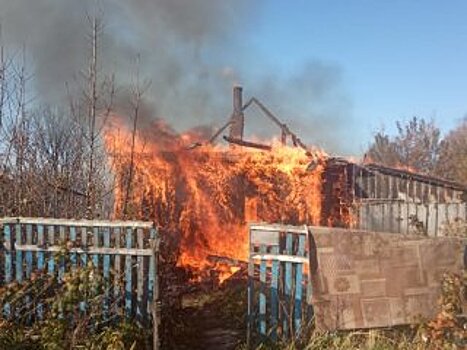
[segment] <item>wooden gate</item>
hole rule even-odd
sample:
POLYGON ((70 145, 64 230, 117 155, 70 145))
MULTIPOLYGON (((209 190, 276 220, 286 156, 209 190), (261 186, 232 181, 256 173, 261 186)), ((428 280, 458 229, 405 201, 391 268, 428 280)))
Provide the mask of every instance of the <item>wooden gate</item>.
MULTIPOLYGON (((109 287, 104 289, 103 314, 112 319, 121 314, 135 319, 142 325, 148 324, 153 317, 158 317, 152 306, 158 301, 157 254, 159 237, 152 222, 130 221, 69 220, 61 219, 27 218, 0 218, 3 247, 0 253, 0 267, 3 271, 0 275, 0 284, 4 285, 14 282, 20 283, 34 276, 35 272, 46 272, 60 281, 66 272, 86 266, 91 262, 109 287), (57 260, 55 255, 60 251, 65 255, 57 260)), ((14 317, 14 313, 9 304, 4 304, 3 309, 4 317, 14 317)), ((36 316, 40 318, 42 310, 38 307, 36 316)), ((83 312, 85 307, 83 302, 83 312)))
POLYGON ((309 239, 307 226, 297 227, 278 225, 270 225, 252 224, 249 231, 250 247, 249 251, 248 312, 248 328, 247 341, 250 345, 253 334, 259 334, 260 338, 269 338, 274 341, 278 338, 286 338, 300 332, 305 320, 310 320, 312 315, 311 302, 311 283, 307 283, 310 273, 309 254, 311 242, 309 239))

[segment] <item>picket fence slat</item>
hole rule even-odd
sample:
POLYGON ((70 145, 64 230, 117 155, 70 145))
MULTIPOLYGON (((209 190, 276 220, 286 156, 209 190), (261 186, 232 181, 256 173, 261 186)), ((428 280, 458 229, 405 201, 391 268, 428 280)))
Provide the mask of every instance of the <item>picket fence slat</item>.
MULTIPOLYGON (((143 297, 144 287, 144 256, 138 256, 137 259, 137 299, 136 308, 137 306, 136 315, 138 322, 142 322, 145 311, 145 306, 144 308, 143 303, 144 295, 143 297)), ((144 249, 144 241, 143 232, 140 228, 136 230, 137 236, 137 248, 144 249)))
MULTIPOLYGON (((273 260, 272 264, 271 287, 271 336, 274 341, 277 339, 278 315, 278 310, 279 302, 278 298, 279 278, 279 266, 280 262, 277 260, 273 260)), ((279 246, 275 246, 271 248, 271 254, 279 254, 279 246)))
MULTIPOLYGON (((104 299, 103 308, 104 320, 108 320, 109 316, 109 300, 110 294, 109 290, 110 282, 109 284, 110 278, 110 255, 106 253, 103 257, 103 266, 104 288, 104 299)), ((103 243, 105 248, 110 248, 110 229, 106 226, 103 230, 103 243)))
MULTIPOLYGON (((16 281, 20 283, 23 281, 23 261, 22 256, 23 256, 22 252, 17 252, 16 255, 16 267, 15 265, 16 271, 16 281)), ((15 229, 16 243, 22 244, 21 226, 18 224, 15 225, 15 229)))
MULTIPOLYGON (((148 249, 144 249, 130 248, 132 249, 122 248, 118 249, 102 247, 94 248, 92 247, 88 249, 76 248, 71 248, 66 251, 71 254, 76 253, 80 254, 97 255, 119 255, 142 256, 151 256, 151 251, 148 249)), ((25 244, 21 245, 17 245, 15 248, 16 251, 25 251, 40 252, 38 251, 57 253, 63 251, 63 248, 60 246, 50 246, 46 248, 39 247, 35 245, 28 245, 25 244)))
MULTIPOLYGON (((87 236, 88 232, 86 227, 82 227, 81 230, 81 243, 82 247, 87 248, 87 236)), ((87 268, 88 261, 87 260, 88 255, 84 252, 80 254, 81 262, 83 268, 87 268)), ((80 310, 82 313, 86 312, 87 306, 86 300, 84 300, 80 302, 80 310)))
MULTIPOLYGON (((148 278, 148 289, 147 287, 148 293, 147 314, 151 316, 151 307, 155 291, 154 289, 155 287, 155 273, 156 269, 154 255, 152 253, 149 259, 148 278)), ((152 228, 151 230, 150 228, 150 242, 155 245, 156 234, 156 230, 152 228)), ((157 248, 154 245, 153 249, 157 248)))
MULTIPOLYGON (((260 267, 260 283, 259 306, 259 331, 261 335, 266 336, 266 289, 267 291, 266 284, 266 260, 261 260, 260 267)), ((266 253, 267 249, 266 245, 260 245, 260 253, 266 253)))
MULTIPOLYGON (((65 273, 65 258, 62 254, 59 259, 59 280, 62 281, 65 273)), ((62 248, 63 251, 63 246, 66 242, 66 236, 65 227, 63 226, 59 226, 59 233, 60 245, 62 248)))
MULTIPOLYGON (((114 313, 118 314, 121 303, 120 299, 122 294, 120 293, 121 289, 120 283, 121 275, 121 259, 119 254, 117 254, 114 259, 114 275, 115 273, 113 289, 114 287, 114 313)), ((119 250, 121 242, 120 238, 121 236, 121 232, 120 228, 114 228, 113 232, 115 237, 114 249, 119 250)))
MULTIPOLYGON (((55 243, 54 226, 49 225, 47 229, 48 229, 47 235, 48 245, 54 245, 55 243)), ((49 252, 48 257, 48 272, 50 275, 54 275, 54 264, 55 266, 54 256, 53 252, 49 252)), ((17 254, 22 250, 17 249, 17 253, 15 254, 17 254)))
MULTIPOLYGON (((304 267, 307 266, 309 271, 310 257, 308 253, 312 248, 307 226, 295 227, 283 225, 262 225, 250 225, 250 233, 248 269, 248 315, 247 346, 252 347, 252 332, 258 331, 259 339, 268 338, 275 341, 280 337, 284 339, 294 336, 300 332, 302 328, 303 310, 307 307, 308 299, 308 292, 312 289, 305 287, 304 272, 304 267), (259 293, 254 293, 255 285, 259 286, 259 293)), ((308 274, 306 278, 310 279, 308 274)))
MULTIPOLYGON (((255 267, 253 259, 250 258, 248 262, 248 277, 247 292, 248 296, 247 311, 247 348, 250 348, 251 334, 254 322, 254 318, 255 316, 253 311, 254 309, 254 269, 255 267)), ((250 254, 253 250, 253 247, 251 243, 251 229, 250 231, 250 248, 249 246, 250 254)))
MULTIPOLYGON (((10 249, 6 249, 5 254, 5 283, 8 284, 12 282, 12 253, 10 249)), ((12 239, 11 234, 10 225, 5 225, 4 228, 4 236, 5 244, 6 248, 10 248, 12 244, 12 239)), ((9 303, 5 303, 5 304, 3 308, 4 314, 6 318, 9 318, 11 310, 10 307, 9 303)))
MULTIPOLYGON (((38 225, 37 228, 37 242, 38 246, 44 246, 45 244, 44 227, 43 225, 38 225)), ((45 255, 44 251, 38 251, 37 254, 37 268, 39 272, 43 272, 45 266, 45 262, 44 259, 45 255)), ((43 307, 42 303, 38 303, 37 308, 37 316, 39 320, 43 320, 43 307)))
MULTIPOLYGON (((76 243, 76 227, 72 226, 71 228, 70 226, 70 241, 73 248, 76 243)), ((72 252, 70 256, 70 259, 73 271, 76 271, 77 265, 77 254, 76 252, 72 252)))
MULTIPOLYGON (((302 290, 303 264, 299 263, 300 264, 295 264, 295 270, 296 268, 295 274, 296 278, 295 283, 295 301, 294 316, 294 320, 295 332, 300 332, 301 325, 302 311, 301 307, 302 303, 302 290)), ((298 238, 298 255, 305 256, 305 236, 301 235, 298 238)))
MULTIPOLYGON (((283 334, 286 338, 289 334, 289 327, 291 315, 290 312, 291 305, 292 283, 292 262, 285 262, 284 289, 285 298, 284 303, 284 310, 283 315, 284 313, 283 326, 283 334)), ((285 254, 292 254, 293 237, 291 233, 287 233, 286 237, 286 241, 285 254)))
MULTIPOLYGON (((158 299, 157 288, 157 261, 154 249, 155 243, 158 239, 157 231, 152 224, 145 222, 138 227, 138 222, 112 222, 107 226, 98 221, 82 221, 72 220, 68 223, 64 220, 24 218, 0 218, 4 249, 0 253, 1 264, 4 277, 1 283, 23 282, 33 278, 39 278, 42 270, 55 279, 56 283, 64 283, 64 276, 81 268, 93 267, 92 273, 102 276, 102 294, 97 299, 104 321, 110 321, 116 317, 124 316, 135 318, 141 326, 152 320, 154 306, 158 299)), ((0 306, 5 317, 15 316, 14 320, 22 320, 31 321, 43 319, 46 308, 41 293, 33 295, 27 293, 13 297, 11 301, 0 306)), ((91 301, 83 298, 77 306, 81 312, 86 312, 91 301)), ((59 304, 59 317, 65 318, 65 308, 59 304)))
MULTIPOLYGON (((31 276, 33 265, 33 252, 29 251, 25 253, 26 265, 26 277, 28 280, 31 276)), ((27 225, 26 228, 26 243, 28 244, 32 244, 32 225, 27 225)))
MULTIPOLYGON (((132 257, 128 255, 125 258, 125 281, 126 279, 125 288, 125 311, 127 316, 131 315, 132 311, 132 257)), ((127 249, 132 249, 132 235, 133 233, 131 228, 128 228, 126 234, 126 245, 127 249)))
MULTIPOLYGON (((93 247, 96 249, 100 248, 99 247, 99 228, 96 227, 92 229, 93 235, 93 247)), ((98 269, 99 267, 99 254, 96 253, 92 255, 92 259, 94 267, 94 268, 98 269)))

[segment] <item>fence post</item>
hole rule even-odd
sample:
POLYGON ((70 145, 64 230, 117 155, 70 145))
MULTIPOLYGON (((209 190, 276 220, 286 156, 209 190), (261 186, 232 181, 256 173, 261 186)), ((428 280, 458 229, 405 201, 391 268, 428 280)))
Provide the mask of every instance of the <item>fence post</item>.
POLYGON ((158 258, 159 252, 160 238, 156 235, 155 239, 151 239, 152 257, 154 263, 153 276, 154 288, 152 304, 153 333, 153 350, 160 350, 160 345, 159 326, 160 318, 159 291, 158 268, 158 258))

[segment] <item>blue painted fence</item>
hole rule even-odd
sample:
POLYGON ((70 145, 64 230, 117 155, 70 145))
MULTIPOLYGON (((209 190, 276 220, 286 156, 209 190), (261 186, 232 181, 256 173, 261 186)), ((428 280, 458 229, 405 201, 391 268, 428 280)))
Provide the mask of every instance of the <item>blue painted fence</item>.
MULTIPOLYGON (((16 281, 21 282, 31 277, 34 271, 44 271, 61 279, 66 272, 87 265, 91 260, 109 287, 104 289, 103 312, 104 318, 115 318, 116 314, 135 319, 143 325, 148 324, 157 313, 153 311, 153 305, 157 304, 158 288, 157 265, 159 238, 156 230, 151 222, 131 221, 68 220, 62 219, 30 218, 4 218, 0 220, 1 225, 0 236, 3 245, 0 251, 0 284, 8 284, 16 281), (57 261, 54 257, 58 251, 65 251, 70 259, 61 258, 57 261)), ((14 317, 14 312, 8 304, 3 306, 3 317, 14 317)), ((37 318, 41 315, 43 305, 37 305, 37 318)), ((82 311, 86 311, 86 304, 84 300, 79 305, 82 311)), ((27 294, 26 298, 33 298, 27 294)))
POLYGON ((300 333, 305 323, 312 318, 311 299, 311 283, 307 283, 310 270, 308 252, 309 248, 308 230, 306 226, 296 227, 281 225, 251 224, 249 232, 250 246, 249 250, 248 283, 248 326, 247 343, 251 343, 252 336, 258 334, 261 340, 268 338, 274 341, 280 338, 289 338, 300 333))

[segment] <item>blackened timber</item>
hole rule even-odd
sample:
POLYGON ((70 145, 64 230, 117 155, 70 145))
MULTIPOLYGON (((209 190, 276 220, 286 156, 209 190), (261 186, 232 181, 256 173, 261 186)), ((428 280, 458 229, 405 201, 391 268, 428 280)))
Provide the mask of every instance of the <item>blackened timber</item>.
POLYGON ((228 257, 224 256, 214 255, 208 255, 207 260, 213 263, 218 263, 227 265, 235 267, 236 266, 244 268, 247 268, 248 262, 246 261, 241 260, 228 257))
POLYGON ((240 145, 241 146, 259 149, 269 151, 273 150, 272 149, 272 147, 268 145, 261 144, 248 141, 246 141, 239 139, 226 136, 222 137, 228 142, 232 144, 240 145))

